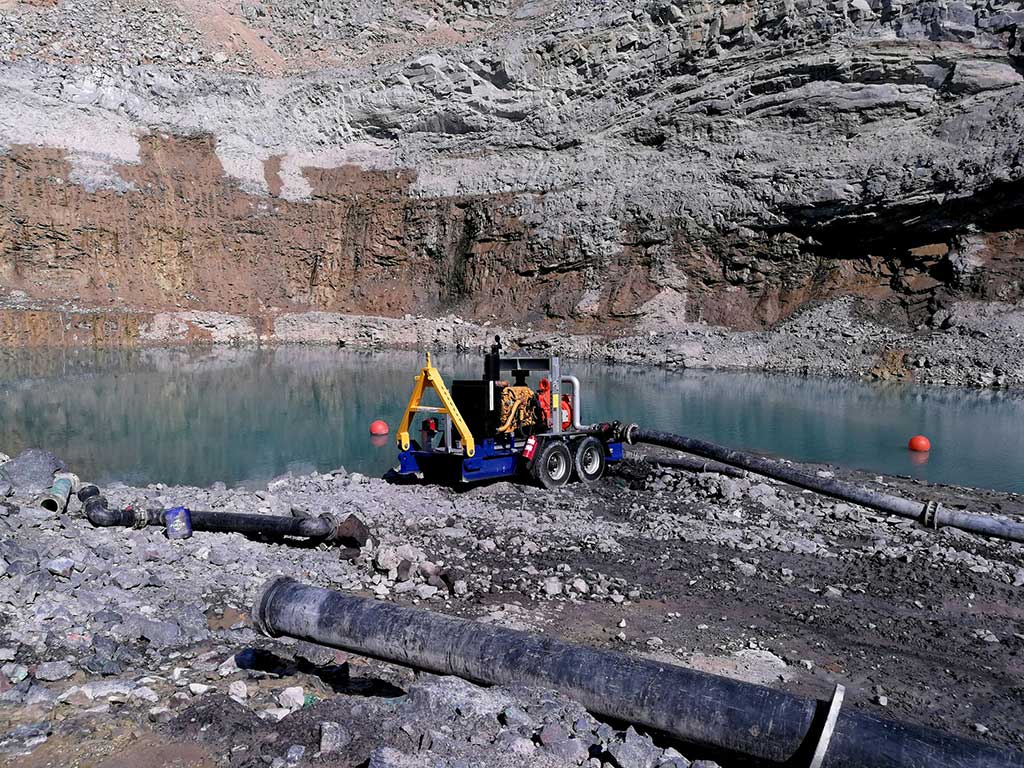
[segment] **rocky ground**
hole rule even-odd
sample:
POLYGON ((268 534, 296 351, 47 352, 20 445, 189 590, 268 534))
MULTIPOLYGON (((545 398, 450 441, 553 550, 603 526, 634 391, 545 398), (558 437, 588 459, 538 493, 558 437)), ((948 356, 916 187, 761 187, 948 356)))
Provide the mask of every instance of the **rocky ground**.
MULTIPOLYGON (((5 764, 23 766, 233 765, 508 766, 710 766, 690 748, 594 718, 564 696, 537 689, 488 688, 422 674, 304 643, 260 637, 251 627, 248 608, 260 586, 274 574, 496 624, 527 629, 826 698, 836 682, 847 686, 847 705, 1024 750, 1024 621, 1019 604, 1024 581, 1024 548, 947 529, 936 532, 759 479, 687 473, 630 458, 596 486, 551 492, 507 482, 460 491, 431 486, 398 485, 344 471, 277 478, 264 491, 120 486, 104 489, 113 503, 277 514, 355 513, 373 534, 358 554, 222 534, 197 533, 189 540, 169 541, 159 529, 95 529, 81 517, 76 500, 63 515, 32 507, 26 483, 10 489, 0 521, 0 748, 5 764)), ((871 485, 993 514, 1024 516, 1024 497, 814 468, 871 485)))

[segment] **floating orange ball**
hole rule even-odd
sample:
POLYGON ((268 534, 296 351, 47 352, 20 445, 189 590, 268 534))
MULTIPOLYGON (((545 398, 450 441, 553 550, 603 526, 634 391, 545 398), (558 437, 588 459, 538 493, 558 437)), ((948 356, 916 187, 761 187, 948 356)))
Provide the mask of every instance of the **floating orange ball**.
POLYGON ((389 431, 389 425, 384 421, 379 419, 371 422, 369 429, 371 435, 378 436, 388 435, 389 431))
POLYGON ((922 435, 916 435, 910 439, 908 446, 911 451, 920 452, 929 452, 931 447, 929 438, 922 435))

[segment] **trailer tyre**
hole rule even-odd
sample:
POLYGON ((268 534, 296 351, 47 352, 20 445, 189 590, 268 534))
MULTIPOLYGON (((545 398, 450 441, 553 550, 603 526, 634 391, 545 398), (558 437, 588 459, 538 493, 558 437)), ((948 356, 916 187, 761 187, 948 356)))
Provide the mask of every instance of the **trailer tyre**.
POLYGON ((537 454, 531 467, 531 475, 540 485, 547 489, 561 488, 566 485, 572 476, 573 466, 573 457, 564 442, 557 440, 547 440, 537 454))
POLYGON ((603 442, 592 436, 588 436, 579 441, 576 445, 574 453, 574 466, 577 477, 585 484, 593 483, 603 476, 606 466, 605 448, 603 442))

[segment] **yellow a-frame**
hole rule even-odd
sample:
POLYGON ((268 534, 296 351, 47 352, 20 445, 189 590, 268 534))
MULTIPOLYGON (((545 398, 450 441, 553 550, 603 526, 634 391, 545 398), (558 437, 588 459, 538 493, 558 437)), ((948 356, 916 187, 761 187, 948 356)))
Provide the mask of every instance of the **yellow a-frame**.
POLYGON ((447 415, 460 436, 466 457, 472 457, 475 453, 475 441, 467 425, 457 408, 438 370, 432 366, 429 352, 426 354, 426 364, 415 378, 415 385, 399 427, 397 437, 398 444, 401 450, 408 450, 410 446, 409 428, 414 414, 423 412, 447 415), (424 406, 420 404, 427 388, 434 388, 442 404, 442 407, 424 406))

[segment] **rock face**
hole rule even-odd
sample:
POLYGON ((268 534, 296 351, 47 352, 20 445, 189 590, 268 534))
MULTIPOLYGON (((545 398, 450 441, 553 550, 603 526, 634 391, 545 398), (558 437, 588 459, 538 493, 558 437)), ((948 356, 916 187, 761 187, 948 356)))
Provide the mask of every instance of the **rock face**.
MULTIPOLYGON (((224 312, 248 318, 254 338, 280 310, 430 316, 452 313, 477 320, 524 321, 584 332, 627 331, 642 321, 673 325, 697 322, 749 330, 777 323, 809 303, 851 294, 867 298, 883 322, 917 326, 963 299, 997 300, 1011 306, 1024 299, 1024 163, 1024 10, 1021 3, 992 0, 908 2, 811 0, 714 4, 675 0, 605 3, 534 0, 516 2, 332 3, 129 3, 117 12, 94 0, 29 5, 2 1, 0 14, 0 286, 34 301, 67 301, 77 309, 224 312)), ((121 314, 110 329, 88 327, 79 340, 146 342, 137 317, 121 314)), ((33 321, 0 319, 17 336, 33 323, 71 327, 49 307, 33 321)), ((186 338, 217 338, 201 320, 181 332, 186 338)))

